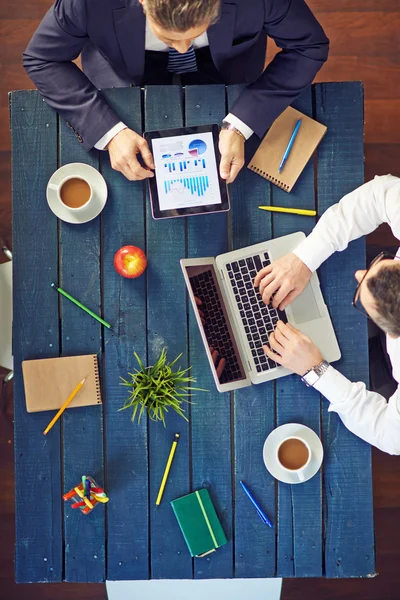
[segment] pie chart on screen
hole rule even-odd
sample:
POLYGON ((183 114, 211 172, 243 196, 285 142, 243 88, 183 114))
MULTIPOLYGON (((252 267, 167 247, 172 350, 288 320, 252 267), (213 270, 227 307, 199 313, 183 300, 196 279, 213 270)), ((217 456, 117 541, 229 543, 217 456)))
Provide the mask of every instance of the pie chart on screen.
POLYGON ((190 154, 194 157, 200 156, 200 155, 205 153, 207 149, 207 145, 204 141, 199 139, 195 139, 190 142, 188 150, 190 154))

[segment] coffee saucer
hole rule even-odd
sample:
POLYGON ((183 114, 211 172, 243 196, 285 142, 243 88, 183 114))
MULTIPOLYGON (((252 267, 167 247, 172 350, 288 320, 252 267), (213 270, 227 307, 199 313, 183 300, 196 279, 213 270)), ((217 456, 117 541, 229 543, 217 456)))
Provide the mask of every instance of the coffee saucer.
POLYGON ((68 223, 75 224, 82 224, 90 221, 97 217, 103 209, 107 200, 107 186, 103 177, 96 169, 89 165, 82 163, 71 163, 63 166, 53 173, 48 183, 46 194, 48 204, 53 213, 60 219, 68 223), (70 210, 61 203, 58 198, 57 191, 49 186, 49 184, 59 185, 63 179, 74 175, 87 180, 92 187, 93 195, 88 205, 77 212, 70 210))
POLYGON ((263 451, 263 457, 264 463, 267 469, 273 477, 284 483, 291 484, 304 483, 298 480, 298 476, 283 469, 280 465, 277 458, 277 449, 280 443, 285 439, 292 436, 303 438, 310 446, 312 456, 309 465, 304 469, 305 481, 311 479, 319 470, 321 466, 323 458, 323 447, 320 439, 314 431, 304 425, 295 423, 287 423, 273 430, 267 438, 264 444, 263 451))

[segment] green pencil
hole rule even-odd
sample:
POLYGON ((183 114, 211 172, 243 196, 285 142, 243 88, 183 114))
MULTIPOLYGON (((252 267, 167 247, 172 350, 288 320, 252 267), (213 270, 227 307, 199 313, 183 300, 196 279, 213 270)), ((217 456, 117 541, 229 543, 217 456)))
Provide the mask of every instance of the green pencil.
POLYGON ((76 299, 55 284, 51 282, 51 286, 62 295, 71 301, 99 322, 109 329, 111 328, 111 325, 93 312, 76 299))

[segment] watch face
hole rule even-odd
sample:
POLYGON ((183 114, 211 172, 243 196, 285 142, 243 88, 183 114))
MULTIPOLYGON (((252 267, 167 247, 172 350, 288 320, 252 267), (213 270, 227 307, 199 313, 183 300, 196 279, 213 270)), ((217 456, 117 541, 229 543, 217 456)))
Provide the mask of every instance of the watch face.
POLYGON ((312 386, 318 381, 319 377, 319 375, 313 370, 312 370, 306 374, 303 378, 306 383, 310 386, 312 386))

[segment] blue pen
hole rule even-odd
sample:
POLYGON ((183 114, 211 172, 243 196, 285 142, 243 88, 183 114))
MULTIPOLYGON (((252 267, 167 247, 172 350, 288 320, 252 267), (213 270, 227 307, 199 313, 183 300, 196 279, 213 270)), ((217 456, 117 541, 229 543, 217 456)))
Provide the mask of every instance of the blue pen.
POLYGON ((289 155, 295 139, 298 133, 301 123, 301 119, 299 119, 296 124, 288 144, 283 156, 278 171, 281 172, 289 155))
POLYGON ((258 514, 265 524, 266 524, 270 527, 274 527, 273 526, 270 520, 267 516, 263 511, 245 484, 241 481, 240 482, 240 483, 244 491, 256 509, 258 514))

